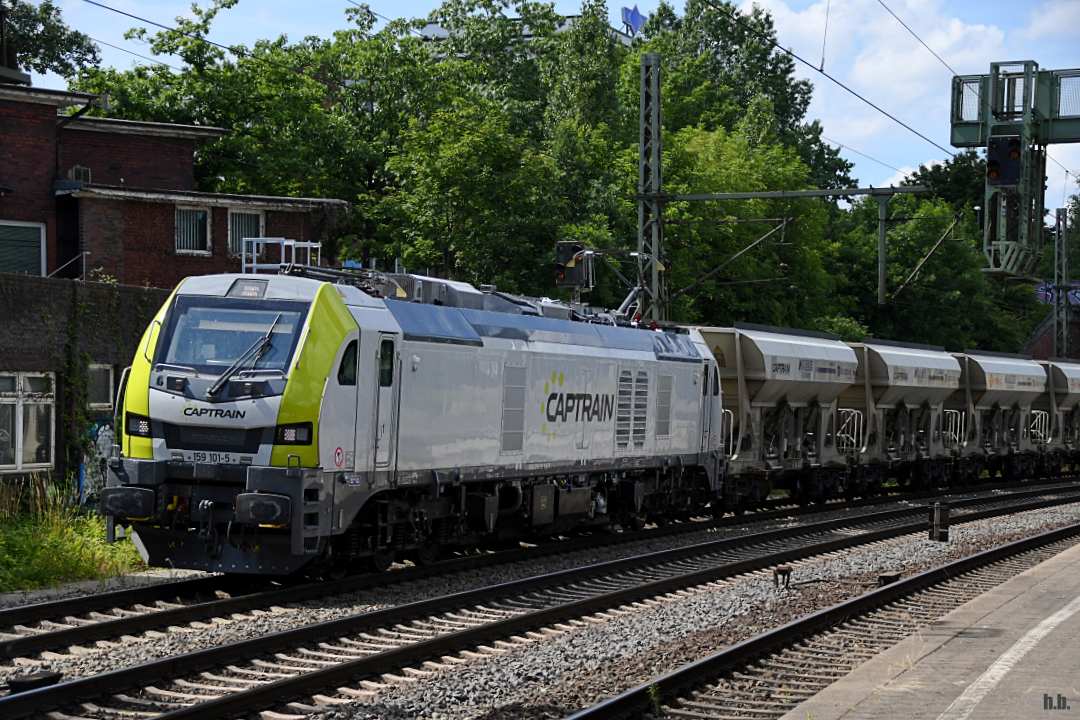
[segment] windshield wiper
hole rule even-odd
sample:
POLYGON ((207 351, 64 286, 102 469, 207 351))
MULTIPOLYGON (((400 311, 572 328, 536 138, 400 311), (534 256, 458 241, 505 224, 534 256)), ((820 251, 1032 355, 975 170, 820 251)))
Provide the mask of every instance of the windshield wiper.
POLYGON ((211 398, 217 394, 250 357, 254 357, 256 364, 261 357, 272 345, 272 334, 281 317, 279 312, 264 335, 257 340, 237 358, 235 362, 226 369, 207 391, 206 397, 211 398))

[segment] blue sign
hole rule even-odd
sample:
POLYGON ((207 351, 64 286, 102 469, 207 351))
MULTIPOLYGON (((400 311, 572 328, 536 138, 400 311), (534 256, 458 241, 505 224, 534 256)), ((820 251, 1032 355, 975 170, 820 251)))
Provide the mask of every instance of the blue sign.
POLYGON ((641 14, 636 5, 632 9, 624 7, 621 9, 622 21, 627 30, 630 35, 635 35, 641 30, 647 18, 641 14))
POLYGON ((347 269, 362 269, 363 267, 362 262, 357 260, 349 259, 345 259, 342 268, 347 269))
MULTIPOLYGON (((1039 302, 1047 304, 1053 304, 1056 292, 1053 283, 1046 282, 1039 285, 1035 288, 1036 296, 1039 302)), ((1071 306, 1080 306, 1080 287, 1075 283, 1070 283, 1070 287, 1067 292, 1068 304, 1071 306)))

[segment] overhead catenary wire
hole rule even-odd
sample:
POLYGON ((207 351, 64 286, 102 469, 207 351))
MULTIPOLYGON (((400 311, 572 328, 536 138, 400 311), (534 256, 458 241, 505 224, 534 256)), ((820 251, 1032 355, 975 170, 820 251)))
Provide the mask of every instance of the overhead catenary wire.
POLYGON ((140 59, 159 65, 166 67, 178 72, 182 72, 181 68, 168 63, 133 51, 128 49, 91 36, 87 36, 91 40, 96 43, 133 56, 140 59))
POLYGON ((936 52, 909 26, 882 0, 876 0, 880 5, 932 55, 955 76, 960 75, 936 52))
MULTIPOLYGON (((955 77, 960 75, 957 71, 935 51, 902 19, 882 0, 876 1, 917 41, 955 77)), ((1072 176, 1075 180, 1080 181, 1080 177, 1071 171, 1063 164, 1047 152, 1046 157, 1060 167, 1066 173, 1065 184, 1066 188, 1064 193, 1067 193, 1068 176, 1072 176)), ((971 90, 978 99, 979 93, 977 88, 971 87, 971 90)), ((965 90, 970 86, 965 85, 965 90)))
POLYGON ((827 0, 824 22, 824 26, 822 44, 822 53, 821 57, 820 70, 824 70, 825 61, 826 45, 828 30, 828 25, 830 12, 831 0, 827 0))
MULTIPOLYGON (((763 32, 758 32, 759 36, 778 50, 788 55, 800 63, 810 68, 892 121, 951 157, 956 157, 954 153, 886 110, 881 107, 828 72, 819 68, 795 52, 782 46, 770 34, 763 32)), ((719 12, 724 11, 711 0, 704 0, 706 4, 719 12)))
POLYGON ((822 135, 821 139, 829 143, 852 152, 898 173, 904 172, 902 169, 887 163, 856 149, 851 146, 831 139, 822 135))

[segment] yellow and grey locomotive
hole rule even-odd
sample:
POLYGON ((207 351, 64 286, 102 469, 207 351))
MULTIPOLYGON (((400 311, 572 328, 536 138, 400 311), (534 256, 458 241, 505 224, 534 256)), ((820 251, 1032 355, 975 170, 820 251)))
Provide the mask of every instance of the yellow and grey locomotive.
POLYGON ((398 277, 385 298, 351 284, 283 274, 195 276, 182 281, 147 330, 122 387, 121 441, 102 500, 104 512, 133 525, 139 548, 150 564, 241 573, 286 574, 307 566, 351 569, 364 560, 382 568, 403 554, 427 562, 450 546, 552 533, 588 524, 640 525, 649 518, 685 514, 722 499, 719 380, 712 357, 697 331, 643 329, 577 321, 566 306, 476 290, 467 284, 412 276, 398 277))

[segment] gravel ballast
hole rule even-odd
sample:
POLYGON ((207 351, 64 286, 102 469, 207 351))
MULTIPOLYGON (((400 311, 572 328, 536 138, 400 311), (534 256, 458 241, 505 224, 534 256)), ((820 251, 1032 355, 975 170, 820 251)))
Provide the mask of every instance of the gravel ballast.
MULTIPOLYGON (((919 503, 898 502, 894 500, 875 506, 827 511, 800 518, 791 517, 767 521, 748 519, 745 524, 570 552, 560 555, 465 571, 358 592, 248 612, 241 616, 215 619, 183 626, 166 628, 117 641, 100 642, 68 652, 47 652, 36 658, 0 662, 0 684, 9 676, 39 669, 57 670, 70 679, 95 674, 181 653, 228 644, 306 625, 490 585, 648 552, 667 550, 726 537, 731 537, 868 513, 878 509, 893 509, 919 503)), ((176 571, 160 570, 112 579, 119 585, 88 588, 95 592, 179 577, 176 571)), ((55 599, 80 594, 73 584, 55 599)), ((54 599, 42 597, 31 602, 54 599)))
POLYGON ((67 583, 56 587, 0 593, 0 609, 65 599, 158 584, 209 575, 198 570, 180 570, 164 568, 152 568, 143 571, 96 580, 89 580, 67 583))
POLYGON ((365 720, 401 718, 513 720, 533 718, 562 718, 576 710, 641 683, 661 673, 806 614, 860 594, 876 585, 878 573, 899 571, 906 576, 999 545, 1057 527, 1080 522, 1080 503, 1005 517, 982 520, 952 528, 950 544, 931 542, 924 535, 908 536, 793 564, 791 587, 775 588, 771 573, 763 571, 678 593, 648 604, 639 604, 605 622, 572 623, 572 629, 548 641, 538 642, 438 673, 433 678, 402 686, 387 686, 373 703, 342 706, 319 715, 319 720, 365 720))
MULTIPOLYGON (((675 548, 722 537, 730 537, 809 522, 863 514, 875 508, 864 508, 830 511, 799 520, 790 518, 653 539, 458 573, 280 607, 250 612, 227 619, 216 619, 181 627, 173 627, 61 653, 48 652, 33 660, 6 661, 0 668, 0 684, 9 676, 39 669, 57 670, 69 679, 105 672, 169 656, 233 643, 313 623, 337 619, 352 614, 371 611, 446 594, 646 552, 675 548)), ((1014 518, 1002 518, 984 522, 1002 525, 1014 518)), ((1041 510, 1041 516, 1049 518, 1060 510, 1041 510)), ((894 501, 883 505, 889 509, 903 506, 894 501)))

